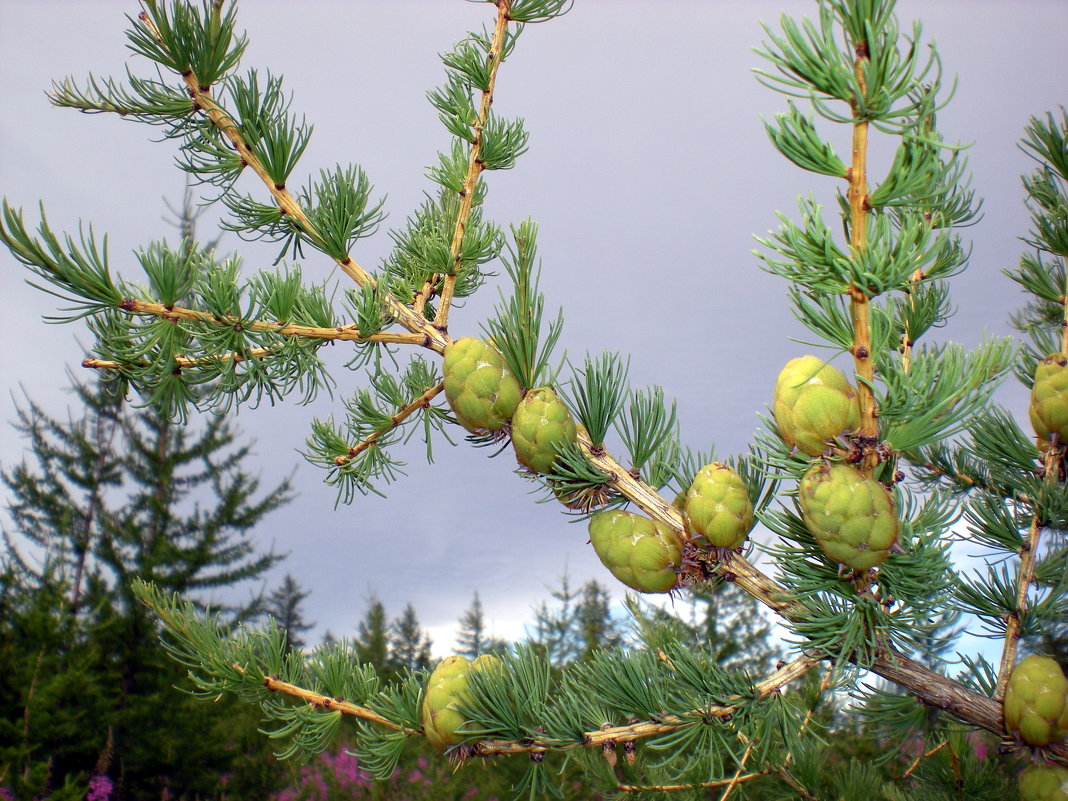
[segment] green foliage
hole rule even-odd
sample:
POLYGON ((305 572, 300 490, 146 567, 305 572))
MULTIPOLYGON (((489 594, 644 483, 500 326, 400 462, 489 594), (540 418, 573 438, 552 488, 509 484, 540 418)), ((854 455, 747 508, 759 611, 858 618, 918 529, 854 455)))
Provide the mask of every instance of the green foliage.
POLYGON ((523 387, 530 389, 553 383, 556 369, 549 374, 552 352, 562 331, 563 314, 561 309, 543 334, 544 298, 538 288, 540 269, 538 265, 536 244, 537 226, 528 220, 512 230, 514 246, 510 245, 503 261, 513 285, 513 292, 507 299, 503 295, 496 309, 496 315, 484 324, 485 333, 499 349, 507 365, 523 387))
MULTIPOLYGON (((661 488, 686 489, 715 453, 691 450, 661 388, 630 390, 623 356, 607 352, 574 371, 562 402, 554 391, 563 314, 546 319, 534 221, 504 227, 486 218, 486 173, 512 168, 529 144, 523 121, 501 119, 494 110, 495 79, 526 26, 567 12, 567 0, 497 0, 494 24, 442 55, 446 81, 427 95, 449 139, 426 172, 432 191, 392 235, 393 249, 375 274, 358 265, 349 251, 383 219, 362 169, 337 167, 295 194, 285 187, 308 144, 311 127, 292 113, 278 77, 236 71, 246 40, 235 32, 232 3, 149 2, 129 33, 134 50, 189 94, 186 108, 165 79, 64 81, 52 91, 55 104, 162 126, 181 168, 218 190, 230 231, 283 244, 277 260, 317 249, 357 284, 343 293, 305 282, 292 264, 242 280, 239 263, 191 245, 152 244, 137 252, 144 286, 111 276, 106 251, 92 236, 60 237, 43 220, 34 234, 6 201, 0 237, 44 289, 70 302, 65 320, 87 319, 102 366, 164 413, 149 428, 157 440, 192 407, 220 409, 298 394, 307 400, 335 384, 316 354, 324 342, 352 342, 350 369, 365 377, 345 402, 345 419, 314 422, 306 454, 347 502, 397 478, 404 463, 394 450, 420 431, 427 449, 457 421, 437 398, 443 387, 436 361, 397 358, 400 346, 423 347, 434 359, 450 346, 449 310, 481 288, 499 259, 510 285, 482 330, 527 393, 509 422, 469 441, 498 447, 510 435, 523 462, 568 510, 584 515, 629 504, 678 535, 682 547, 666 578, 705 606, 688 621, 631 603, 639 634, 623 638, 599 584, 553 590, 556 607, 540 606, 528 643, 501 650, 502 669, 474 672, 459 714, 469 721, 450 757, 511 758, 516 795, 544 798, 563 769, 578 767, 607 793, 634 798, 735 792, 753 797, 854 798, 1005 798, 1012 760, 979 760, 968 735, 979 727, 1005 738, 999 701, 1018 645, 1058 630, 1068 612, 1066 444, 1034 414, 1038 447, 1011 416, 989 402, 1010 368, 1034 391, 1050 392, 1034 371, 1054 353, 1068 352, 1064 258, 1068 258, 1068 116, 1031 120, 1023 146, 1039 166, 1024 182, 1032 219, 1028 253, 1012 276, 1032 297, 1014 321, 1031 339, 1019 355, 1009 340, 989 341, 972 351, 928 340, 952 313, 947 283, 969 260, 959 231, 979 219, 962 147, 945 141, 935 117, 946 102, 938 51, 922 41, 920 24, 901 29, 891 0, 819 0, 816 22, 781 18, 778 32, 767 26, 758 81, 791 99, 766 129, 773 147, 799 168, 845 182, 829 198, 803 197, 756 253, 766 271, 786 279, 794 315, 820 346, 851 360, 859 421, 801 449, 771 420, 744 457, 729 457, 773 542, 751 547, 775 575, 765 575, 740 551, 707 546, 661 488), (833 527, 809 510, 803 475, 850 474, 878 500, 859 509, 889 536, 850 539, 850 553, 826 548, 833 527), (963 674, 951 678, 943 663, 958 614, 971 616, 1005 644, 998 669, 981 657, 962 655, 963 674), (748 625, 757 601, 778 613, 793 659, 768 676, 767 628, 748 625), (969 571, 950 552, 960 535, 985 549, 985 565, 969 571), (862 695, 863 719, 833 705, 835 690, 862 695), (894 156, 869 186, 869 142, 894 156), (826 134, 835 125, 849 126, 848 163, 826 134), (259 194, 237 194, 234 181, 247 171, 262 179, 259 194), (605 439, 614 429, 630 459, 626 467, 609 454, 605 439), (864 690, 867 670, 894 683, 864 690), (881 736, 902 747, 876 760, 881 736), (743 604, 718 586, 721 582, 752 596, 743 604)), ((278 624, 237 629, 172 593, 208 582, 197 571, 222 561, 209 580, 231 582, 265 568, 245 551, 211 550, 201 564, 182 547, 211 526, 162 532, 147 494, 133 530, 119 528, 101 541, 175 549, 138 572, 157 584, 120 579, 162 620, 168 652, 187 668, 197 696, 232 695, 259 706, 280 755, 311 758, 334 747, 348 715, 360 763, 379 780, 393 774, 420 728, 428 647, 410 607, 392 627, 381 603, 372 598, 355 639, 295 652, 278 624), (165 568, 184 557, 194 562, 178 579, 165 568)), ((489 649, 477 594, 458 647, 472 656, 489 649)), ((825 499, 827 517, 858 519, 851 489, 825 499)), ((1064 763, 1065 744, 1050 744, 1042 758, 1064 763)), ((225 486, 244 504, 256 487, 225 486)), ((1068 408, 1054 386, 1051 415, 1068 408)), ((89 547, 75 537, 74 560, 89 547)))

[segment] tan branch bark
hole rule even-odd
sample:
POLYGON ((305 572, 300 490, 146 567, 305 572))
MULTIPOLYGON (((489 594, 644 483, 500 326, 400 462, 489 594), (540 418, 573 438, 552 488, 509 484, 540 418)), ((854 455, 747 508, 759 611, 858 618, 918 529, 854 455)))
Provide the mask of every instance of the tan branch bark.
MULTIPOLYGON (((870 325, 870 300, 864 287, 850 286, 848 290, 854 333, 852 352, 856 373, 858 377, 857 386, 861 417, 860 436, 872 442, 877 441, 879 432, 874 394, 871 385, 874 380, 874 369, 870 325)), ((848 173, 849 187, 847 192, 850 214, 850 246, 857 258, 866 246, 868 203, 867 165, 869 124, 865 119, 853 123, 851 165, 848 173)), ((854 69, 860 91, 864 91, 864 65, 869 57, 866 42, 857 42, 855 50, 856 56, 854 69)), ((870 477, 877 458, 873 452, 866 455, 861 465, 870 477)), ((854 111, 860 103, 858 99, 853 101, 854 111)))
POLYGON ((726 786, 732 788, 741 783, 767 775, 773 771, 764 769, 763 771, 741 775, 737 775, 733 778, 690 784, 662 785, 641 785, 621 784, 616 786, 617 790, 624 792, 673 792, 697 789, 708 789, 726 786))
POLYGON ((327 328, 263 321, 245 321, 231 317, 218 317, 208 312, 126 298, 120 308, 127 313, 156 316, 172 320, 187 320, 227 327, 239 326, 245 330, 312 339, 363 342, 378 342, 394 344, 410 344, 432 347, 427 338, 423 333, 395 333, 385 332, 364 336, 352 325, 327 328))
MULTIPOLYGON (((995 700, 1003 701, 1010 674, 1015 664, 1021 629, 1020 622, 1028 607, 1028 591, 1034 578, 1035 562, 1041 535, 1041 526, 1037 513, 1032 516, 1031 524, 1021 543, 1019 551, 1020 561, 1015 609, 1007 616, 1003 650, 1000 662, 995 693, 995 700)), ((1057 482, 1058 466, 1064 448, 1059 442, 1053 441, 1044 458, 1045 480, 1049 482, 1057 482)))
POLYGON ((943 742, 926 752, 917 757, 910 767, 905 771, 901 778, 904 779, 908 778, 914 771, 925 759, 929 758, 943 749, 948 746, 948 741, 943 741, 943 742))
POLYGON ((353 704, 342 699, 332 698, 268 676, 264 678, 264 685, 267 689, 302 699, 311 705, 326 710, 332 710, 344 714, 368 720, 394 730, 401 731, 411 735, 417 735, 422 732, 405 728, 369 709, 353 704))
MULTIPOLYGON (((275 352, 270 348, 255 348, 243 354, 239 353, 230 353, 201 358, 175 357, 174 361, 177 367, 181 369, 191 368, 212 363, 224 363, 229 362, 238 363, 250 359, 266 358, 275 352)), ((130 368, 130 364, 117 361, 87 358, 82 361, 82 367, 93 369, 103 369, 120 370, 130 368)))

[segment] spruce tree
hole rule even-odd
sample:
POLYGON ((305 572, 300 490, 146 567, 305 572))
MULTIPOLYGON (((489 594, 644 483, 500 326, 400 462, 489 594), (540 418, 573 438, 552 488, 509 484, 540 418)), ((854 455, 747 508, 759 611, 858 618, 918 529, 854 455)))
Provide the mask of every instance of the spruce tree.
POLYGON ((597 649, 622 645, 622 637, 617 621, 612 618, 611 597, 609 589, 592 578, 581 587, 580 598, 575 611, 576 627, 581 645, 580 659, 589 659, 597 649))
POLYGON ((6 741, 14 746, 0 755, 3 764, 29 778, 44 772, 43 755, 48 755, 54 779, 84 781, 105 750, 112 754, 109 769, 127 794, 159 793, 165 787, 180 795, 212 787, 211 770, 226 770, 232 760, 223 749, 228 739, 213 716, 206 716, 187 696, 160 701, 183 674, 160 646, 156 621, 131 592, 135 579, 150 580, 163 589, 198 598, 258 577, 279 560, 278 554, 258 553, 249 534, 266 515, 292 498, 288 481, 261 493, 258 480, 245 471, 252 446, 239 443, 237 430, 226 417, 207 418, 202 426, 178 426, 151 408, 133 409, 122 396, 123 383, 96 380, 73 384, 75 405, 66 421, 52 417, 31 399, 19 411, 15 429, 26 439, 31 457, 0 472, 8 493, 6 509, 10 522, 0 563, 15 580, 7 590, 11 605, 1 624, 5 641, 3 673, 11 685, 3 695, 5 712, 33 724, 6 741), (176 747, 190 737, 196 741, 174 757, 176 747))
POLYGON ((306 645, 301 635, 315 626, 315 623, 306 621, 300 606, 311 592, 303 589, 300 584, 291 574, 287 573, 279 586, 268 595, 265 601, 265 611, 274 618, 285 633, 287 645, 295 649, 302 649, 306 645))
POLYGON ((937 114, 949 100, 936 47, 898 23, 893 0, 818 0, 814 20, 766 25, 758 81, 788 98, 766 128, 774 148, 794 166, 818 176, 820 196, 807 194, 758 245, 760 266, 781 279, 809 343, 779 373, 766 425, 745 453, 722 458, 687 447, 679 419, 661 387, 631 388, 624 357, 608 351, 561 370, 562 314, 548 314, 539 285, 538 227, 530 220, 505 228, 488 219, 487 185, 494 172, 514 167, 529 143, 524 123, 496 111, 497 78, 530 27, 564 15, 568 0, 494 0, 485 26, 442 55, 446 81, 427 95, 450 139, 428 172, 428 199, 392 234, 393 248, 375 272, 358 263, 359 241, 377 230, 383 215, 362 169, 338 166, 298 189, 294 176, 311 134, 275 77, 237 70, 246 45, 231 4, 157 1, 131 22, 131 49, 154 64, 153 78, 59 83, 50 94, 54 104, 157 124, 178 143, 179 163, 225 206, 227 229, 278 244, 277 262, 290 255, 333 263, 352 283, 336 303, 326 285, 306 283, 294 264, 241 280, 236 261, 198 257, 161 245, 139 255, 149 288, 114 280, 97 240, 58 237, 43 219, 33 234, 17 209, 5 204, 0 240, 50 289, 71 299, 68 319, 91 318, 97 368, 114 371, 176 419, 192 404, 223 409, 329 386, 319 348, 345 342, 367 383, 346 401, 344 418, 313 421, 306 453, 347 503, 399 478, 402 445, 418 434, 429 447, 463 431, 472 445, 512 449, 525 477, 567 512, 587 519, 592 548, 619 582, 641 593, 685 593, 728 581, 772 611, 786 632, 790 659, 758 677, 722 665, 713 643, 692 646, 678 637, 597 652, 557 674, 545 649, 522 646, 472 667, 458 656, 384 689, 361 657, 384 636, 384 610, 361 648, 339 644, 296 659, 282 660, 277 629, 238 633, 146 582, 137 591, 165 622, 168 641, 206 696, 230 692, 258 702, 294 754, 323 750, 349 716, 361 761, 379 778, 391 775, 410 738, 429 732, 453 758, 529 759, 516 790, 530 798, 544 797, 565 767, 577 767, 608 793, 641 796, 761 793, 808 798, 1005 798, 1024 764, 1023 791, 1068 767, 1061 715, 1068 694, 1043 663, 1021 659, 1020 642, 1063 619, 1065 606, 1066 450, 1066 201, 1068 116, 1033 121, 1025 142, 1042 166, 1026 183, 1036 212, 1031 240, 1040 252, 1012 275, 1033 298, 1023 351, 1002 338, 970 350, 933 338, 952 311, 947 280, 967 266, 964 230, 978 219, 963 148, 938 128, 937 114), (1001 655, 964 654, 956 671, 922 664, 953 611, 971 614, 997 641, 1001 655), (869 746, 835 765, 820 699, 846 690, 861 700, 842 730, 862 735, 869 746), (477 331, 460 337, 451 312, 486 284, 495 268, 505 276, 499 304, 477 331), (1030 432, 990 401, 997 384, 1014 368, 1031 392, 1030 432), (957 521, 992 556, 985 572, 963 572, 951 551, 957 521), (980 760, 965 735, 983 730, 997 739, 1002 754, 980 760), (1027 701, 1028 686, 1047 674, 1043 704, 1027 701), (758 519, 774 536, 759 547, 748 536, 758 519), (881 148, 892 156, 883 167, 871 157, 881 148), (923 745, 912 764, 903 747, 923 745))
POLYGON ((471 661, 487 651, 488 634, 487 636, 482 604, 478 592, 475 591, 470 605, 461 616, 456 641, 455 652, 471 661))
POLYGON ((387 676, 391 673, 390 635, 388 618, 384 605, 376 595, 372 594, 367 598, 367 608, 357 627, 357 633, 354 645, 358 661, 370 665, 381 676, 387 676))
POLYGON ((594 579, 577 589, 573 588, 569 574, 565 572, 558 580, 557 585, 549 590, 552 604, 545 601, 539 602, 534 610, 535 620, 528 632, 528 640, 557 668, 589 658, 599 648, 612 647, 622 644, 623 638, 619 625, 612 617, 609 590, 594 579))
POLYGON ((398 673, 405 670, 413 671, 426 670, 432 666, 431 653, 432 641, 420 624, 414 608, 410 602, 405 605, 401 615, 391 623, 390 641, 391 661, 398 673))
POLYGON ((782 650, 773 639, 770 620, 764 615, 759 605, 752 597, 727 582, 710 582, 705 586, 694 588, 687 598, 666 606, 654 605, 634 598, 628 605, 642 640, 649 643, 664 644, 674 641, 686 642, 692 647, 705 647, 715 654, 719 664, 746 671, 755 676, 766 671, 782 656, 782 650))

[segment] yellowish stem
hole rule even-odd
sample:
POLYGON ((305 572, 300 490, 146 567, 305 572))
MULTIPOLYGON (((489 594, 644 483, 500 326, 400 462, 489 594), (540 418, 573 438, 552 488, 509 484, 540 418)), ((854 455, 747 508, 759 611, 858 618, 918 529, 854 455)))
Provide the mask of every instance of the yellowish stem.
POLYGON ((1061 353, 1068 353, 1068 256, 1064 260, 1065 264, 1066 278, 1065 296, 1062 302, 1064 309, 1064 313, 1062 331, 1062 344, 1061 353))
MULTIPOLYGON (((179 356, 174 358, 175 365, 181 369, 192 368, 208 364, 229 362, 238 363, 250 359, 256 359, 268 357, 275 351, 270 348, 257 348, 244 353, 230 353, 201 358, 191 358, 179 356)), ((117 361, 87 358, 82 361, 82 367, 92 369, 102 369, 121 370, 140 365, 134 365, 117 361)))
MULTIPOLYGON (((908 373, 910 366, 913 343, 907 323, 905 324, 901 345, 902 367, 903 372, 908 373)), ((912 285, 909 295, 909 303, 911 308, 915 309, 915 291, 923 277, 923 273, 917 269, 910 278, 910 282, 912 285)))
MULTIPOLYGON (((874 366, 870 327, 870 300, 864 287, 850 286, 848 292, 851 302, 851 315, 854 331, 852 353, 858 381, 858 397, 861 415, 861 426, 857 434, 873 443, 878 439, 877 414, 874 395, 871 385, 874 380, 874 366)), ((866 172, 868 149, 869 123, 863 119, 853 123, 851 165, 848 177, 849 181, 848 196, 850 215, 850 247, 859 256, 866 246, 868 185, 866 172)), ((864 90, 864 65, 868 58, 866 43, 857 43, 855 69, 860 91, 864 90)), ((877 459, 873 451, 866 455, 862 466, 870 477, 877 459)))
POLYGON ((320 709, 336 711, 340 713, 368 720, 394 730, 401 731, 411 735, 416 735, 420 732, 402 727, 390 720, 366 708, 347 702, 342 699, 332 698, 271 677, 265 677, 264 684, 267 689, 302 699, 310 705, 320 709))

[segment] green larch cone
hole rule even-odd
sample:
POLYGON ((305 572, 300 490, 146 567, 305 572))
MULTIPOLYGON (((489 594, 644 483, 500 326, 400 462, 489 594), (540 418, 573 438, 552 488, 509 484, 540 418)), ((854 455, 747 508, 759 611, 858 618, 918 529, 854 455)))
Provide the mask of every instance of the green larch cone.
POLYGON ((1006 727, 1010 732, 1018 733, 1022 740, 1032 746, 1043 746, 1059 742, 1068 736, 1068 680, 1057 663, 1051 658, 1032 654, 1018 663, 1009 676, 1004 699, 1004 715, 1006 727))
POLYGON ((665 593, 675 587, 677 579, 676 570, 681 565, 681 541, 676 531, 666 524, 624 510, 606 510, 593 515, 589 523, 590 541, 599 558, 615 577, 627 586, 644 593, 665 593))
POLYGON ((1055 433, 1062 442, 1068 441, 1068 357, 1063 353, 1054 353, 1049 355, 1038 364, 1034 378, 1029 409, 1030 420, 1039 439, 1048 443, 1055 433))
POLYGON ((891 494, 883 485, 846 464, 821 462, 808 470, 800 482, 798 496, 805 524, 827 556, 857 571, 866 570, 882 563, 888 556, 898 537, 899 523, 891 494))
POLYGON ((514 449, 519 462, 537 473, 548 473, 557 455, 557 448, 575 442, 577 431, 576 423, 566 406, 553 390, 548 388, 537 388, 528 391, 516 409, 512 419, 511 436, 514 449))
POLYGON ((713 462, 700 470, 686 493, 682 509, 689 533, 705 538, 714 548, 735 549, 743 544, 754 524, 753 506, 746 486, 740 476, 731 467, 719 462, 713 462))
POLYGON ((439 663, 428 678, 422 706, 422 728, 429 744, 440 751, 465 740, 465 735, 460 729, 467 721, 458 708, 470 700, 467 688, 467 678, 469 671, 500 667, 500 661, 492 655, 483 654, 471 662, 461 655, 450 656, 439 663))
POLYGON ((1054 765, 1036 765, 1029 767, 1020 774, 1018 785, 1021 801, 1068 801, 1068 768, 1054 765))
POLYGON ((487 430, 496 431, 504 427, 515 411, 521 397, 521 388, 518 381, 506 366, 499 352, 490 344, 479 339, 467 337, 452 342, 445 347, 443 367, 445 395, 458 421, 469 431, 487 430))
POLYGON ((789 361, 777 377, 773 402, 773 414, 781 436, 790 445, 811 456, 817 456, 827 448, 828 441, 860 427, 860 412, 857 392, 840 370, 811 355, 806 355, 789 361))

